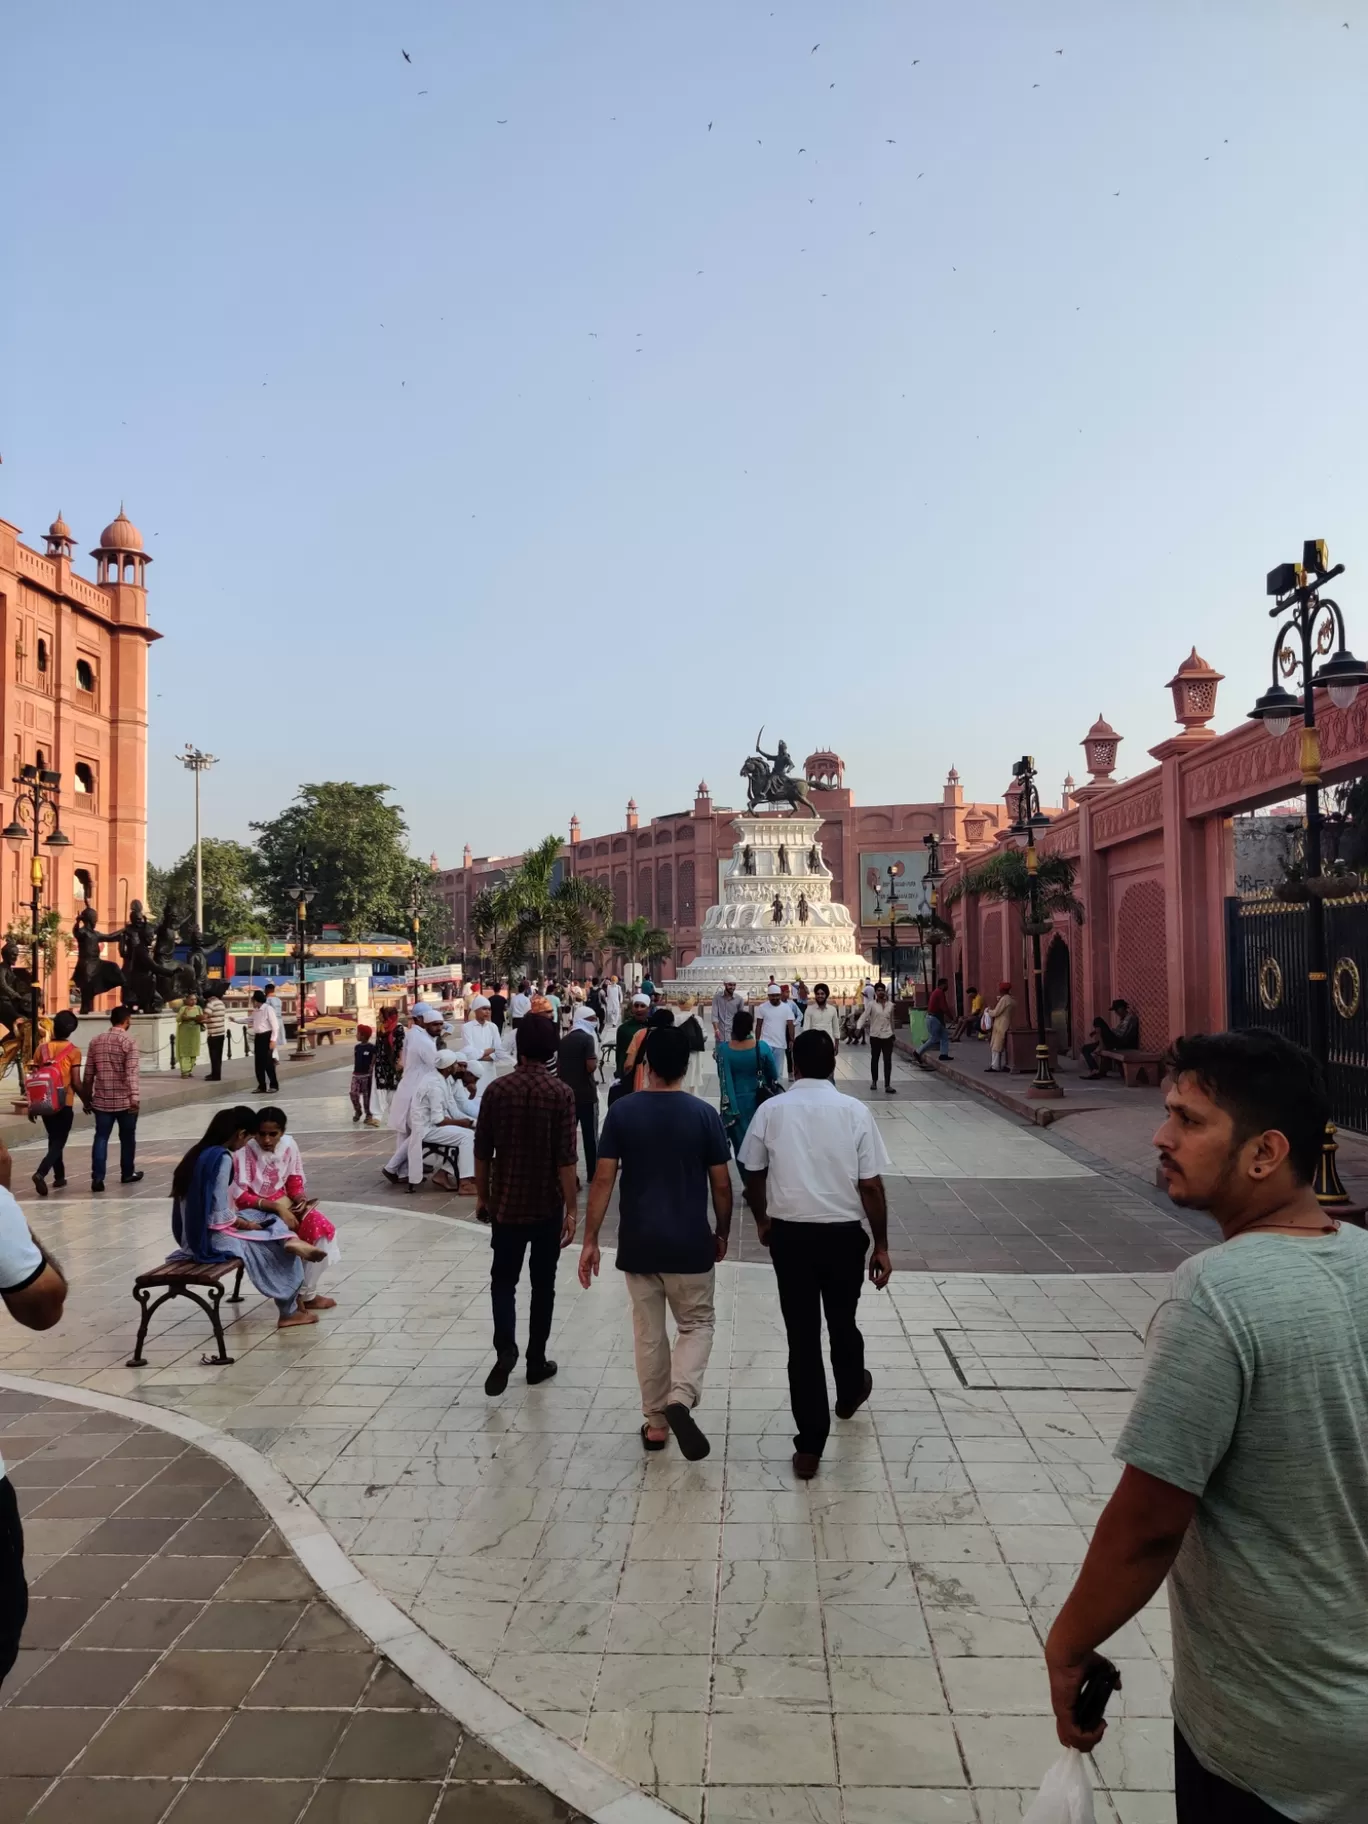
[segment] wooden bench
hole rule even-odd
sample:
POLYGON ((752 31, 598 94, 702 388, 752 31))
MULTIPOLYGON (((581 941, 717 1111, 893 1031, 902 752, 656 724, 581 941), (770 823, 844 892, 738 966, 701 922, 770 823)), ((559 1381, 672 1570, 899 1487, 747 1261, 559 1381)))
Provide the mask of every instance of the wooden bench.
POLYGON ((1103 1050, 1098 1053, 1099 1060, 1106 1060, 1119 1066, 1125 1087, 1156 1086, 1160 1083, 1162 1063, 1165 1053, 1159 1050, 1103 1050))
POLYGON ((201 1365, 232 1365, 234 1358, 228 1355, 219 1309, 224 1297, 224 1281, 231 1275, 236 1275, 229 1303, 242 1303, 241 1287, 243 1264, 239 1258, 209 1263, 169 1260, 135 1278, 132 1291, 143 1311, 134 1351, 126 1366, 139 1367, 146 1365, 143 1348, 152 1315, 169 1299, 184 1296, 200 1307, 210 1319, 218 1351, 216 1356, 201 1355, 201 1365), (153 1298, 152 1293, 160 1288, 160 1296, 153 1298))

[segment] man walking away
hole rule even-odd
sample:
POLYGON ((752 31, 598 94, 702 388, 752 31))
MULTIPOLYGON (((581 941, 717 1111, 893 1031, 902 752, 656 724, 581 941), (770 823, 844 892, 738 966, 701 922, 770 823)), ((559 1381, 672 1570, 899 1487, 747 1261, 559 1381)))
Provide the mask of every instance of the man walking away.
POLYGON ((1016 1011, 1016 1001, 1011 992, 1011 982, 1004 980, 999 983, 997 1001, 989 1011, 991 1022, 989 1072, 1002 1072, 1009 1071, 1008 1056, 1008 1047, 1011 1030, 1016 1011))
POLYGON ((1149 1325, 1143 1378, 1115 1451, 1125 1468, 1045 1647, 1059 1740, 1086 1752, 1103 1732, 1081 1733, 1072 1719, 1074 1701, 1099 1647, 1152 1599, 1166 1576, 1173 1631, 1177 1824, 1253 1824, 1254 1820, 1350 1821, 1368 1818, 1368 1760, 1363 1721, 1368 1694, 1368 1478, 1368 1235, 1320 1207, 1313 1188, 1329 1111, 1320 1069, 1308 1052, 1269 1032, 1238 1032, 1178 1039, 1169 1057, 1165 1120, 1154 1137, 1169 1198, 1182 1208, 1207 1210, 1220 1225, 1223 1243, 1182 1262, 1149 1325))
POLYGON ((861 1028, 867 1032, 870 1048, 871 1090, 877 1090, 880 1058, 882 1057, 885 1093, 896 1093, 891 1081, 894 1041, 894 1012, 885 984, 881 982, 875 987, 873 1000, 867 1003, 860 1018, 861 1028))
POLYGON ((711 1005, 711 1016, 715 1044, 725 1044, 730 1041, 735 1015, 746 1006, 745 998, 736 993, 736 981, 725 981, 722 989, 715 993, 711 1005))
MULTIPOLYGON (((9 1188, 13 1160, 0 1143, 0 1296, 13 1319, 38 1332, 55 1326, 62 1314, 68 1287, 60 1267, 31 1232, 20 1207, 9 1188)), ((28 1595, 23 1562, 24 1539, 15 1492, 0 1458, 0 1684, 14 1667, 28 1611, 28 1595)))
POLYGON ((581 1003, 575 1008, 572 1029, 560 1040, 557 1057, 557 1076, 572 1090, 583 1151, 585 1180, 592 1179, 596 1167, 599 1106, 596 1074, 598 1066, 597 1017, 587 1003, 581 1003))
POLYGON ((886 1199, 881 1175, 890 1162, 868 1105, 839 1092, 832 1081, 835 1059, 829 1034, 814 1031, 801 1034, 795 1044, 797 1079, 787 1093, 759 1107, 738 1157, 760 1240, 770 1250, 788 1342, 788 1378, 795 1425, 793 1468, 799 1479, 811 1479, 817 1472, 830 1427, 827 1385, 821 1350, 821 1319, 825 1311, 838 1417, 849 1419, 869 1397, 873 1387, 856 1318, 869 1240, 861 1219, 867 1220, 873 1241, 867 1274, 876 1288, 886 1287, 892 1271, 888 1252, 886 1199))
POLYGON ((627 1053, 633 1038, 646 1026, 650 1009, 649 996, 639 992, 633 995, 628 1016, 618 1024, 615 1042, 615 1077, 621 1079, 625 1073, 627 1053))
POLYGON ((1080 1046, 1081 1053, 1088 1067, 1085 1079, 1106 1075, 1110 1060, 1098 1060, 1098 1051, 1131 1050, 1138 1048, 1140 1035, 1139 1019, 1124 999, 1115 999, 1109 1009, 1118 1016, 1115 1028, 1099 1017, 1093 1021, 1093 1030, 1099 1037, 1080 1046))
POLYGON ((252 1037, 257 1090, 259 1094, 278 1091, 274 1052, 275 1048, 275 1023, 263 992, 257 989, 252 996, 252 1010, 248 1019, 248 1030, 252 1037))
POLYGON ((573 1241, 577 1222, 575 1106, 573 1093, 547 1067, 557 1054, 557 1034, 547 1016, 528 1013, 518 1028, 518 1056, 514 1072, 485 1085, 474 1139, 477 1210, 491 1225, 491 1293, 496 1361, 484 1385, 490 1396, 503 1393, 518 1357, 516 1338, 516 1290, 525 1253, 529 1255, 531 1294, 526 1361, 527 1381, 534 1385, 555 1375, 557 1364, 546 1357, 554 1306, 554 1288, 559 1252, 573 1241))
POLYGON ((813 990, 813 998, 804 1017, 804 1031, 822 1031, 832 1039, 834 1055, 839 1056, 840 1026, 841 1022, 839 1010, 829 1002, 829 986, 824 983, 817 983, 813 990))
POLYGON ((790 1062, 790 1051, 796 1016, 792 1004, 783 1000, 781 986, 772 980, 767 989, 767 999, 755 1008, 755 1029, 757 1040, 770 1050, 777 1077, 782 1075, 784 1065, 790 1062))
POLYGON ((222 1081, 222 1065, 227 1023, 227 1009, 217 986, 210 985, 203 1008, 204 1018, 203 1024, 207 1043, 210 1067, 205 1080, 222 1081))
POLYGON ((82 1099, 94 1112, 95 1131, 92 1146, 92 1192, 104 1192, 109 1138, 116 1124, 119 1131, 121 1183, 139 1182, 144 1174, 135 1168, 136 1130, 140 1101, 140 1062, 137 1044, 129 1029, 130 1009, 121 1006, 110 1011, 110 1029, 96 1036, 88 1049, 82 1083, 82 1099))
POLYGON ((488 997, 488 1001, 492 1022, 502 1036, 507 1011, 508 1001, 502 990, 504 984, 496 984, 495 991, 488 997))
POLYGON ((636 1367, 642 1399, 642 1442, 647 1452, 663 1449, 672 1431, 686 1459, 697 1460, 709 1455, 710 1443, 693 1418, 714 1336, 715 1263, 725 1257, 733 1208, 728 1142, 716 1109, 682 1089, 690 1058, 687 1036, 680 1028, 652 1028, 645 1041, 646 1079, 642 1093, 623 1098, 609 1110, 600 1140, 600 1158, 590 1191, 579 1271, 580 1282, 587 1290, 600 1268, 598 1236, 620 1167, 622 1172, 617 1259, 631 1299, 636 1367), (673 1351, 667 1337, 666 1306, 678 1327, 673 1351), (709 1226, 706 1210, 710 1193, 716 1228, 709 1226))
POLYGON ((947 991, 948 978, 939 978, 929 996, 927 1008, 928 1028, 928 1038, 915 1052, 918 1064, 927 1069, 932 1068, 925 1063, 925 1055, 934 1044, 938 1049, 938 1056, 948 1061, 952 1056, 949 1049, 949 1027, 952 1017, 952 1012, 947 991))

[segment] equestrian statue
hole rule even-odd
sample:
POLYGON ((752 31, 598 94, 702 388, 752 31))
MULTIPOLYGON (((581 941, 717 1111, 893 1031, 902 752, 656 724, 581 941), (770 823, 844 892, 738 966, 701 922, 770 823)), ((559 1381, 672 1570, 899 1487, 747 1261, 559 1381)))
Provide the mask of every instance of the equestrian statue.
POLYGON ((739 772, 748 784, 748 810, 804 807, 815 816, 819 814, 808 794, 806 782, 800 777, 793 775, 793 761, 785 741, 777 742, 777 753, 770 755, 759 745, 764 732, 762 726, 757 737, 755 754, 746 760, 739 772))

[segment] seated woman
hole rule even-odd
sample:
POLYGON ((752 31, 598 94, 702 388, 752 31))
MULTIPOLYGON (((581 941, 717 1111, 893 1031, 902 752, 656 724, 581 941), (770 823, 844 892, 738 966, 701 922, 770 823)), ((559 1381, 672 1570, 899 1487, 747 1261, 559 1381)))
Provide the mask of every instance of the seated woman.
POLYGON ((169 1258, 211 1263, 234 1257, 241 1259, 255 1288, 278 1303, 278 1329, 315 1324, 318 1317, 299 1302, 306 1264, 326 1260, 323 1250, 304 1242, 277 1216, 262 1221, 234 1211, 231 1203, 234 1157, 250 1140, 258 1117, 252 1108, 240 1106, 216 1112, 203 1136, 180 1160, 172 1177, 172 1229, 180 1248, 169 1258))
POLYGON ((305 1265, 300 1302, 305 1311, 334 1309, 336 1300, 317 1293, 318 1281, 326 1268, 341 1259, 334 1227, 307 1195, 301 1155, 294 1138, 286 1134, 286 1115, 279 1107, 270 1106, 257 1110, 254 1134, 237 1157, 230 1202, 236 1213, 273 1214, 296 1236, 322 1250, 325 1258, 305 1265))
POLYGON ((738 1155, 762 1096, 772 1091, 778 1080, 773 1054, 767 1046, 757 1045, 754 1035, 754 1017, 748 1009, 741 1009, 734 1016, 730 1041, 716 1047, 715 1056, 721 1092, 721 1112, 723 1123, 734 1152, 738 1155))

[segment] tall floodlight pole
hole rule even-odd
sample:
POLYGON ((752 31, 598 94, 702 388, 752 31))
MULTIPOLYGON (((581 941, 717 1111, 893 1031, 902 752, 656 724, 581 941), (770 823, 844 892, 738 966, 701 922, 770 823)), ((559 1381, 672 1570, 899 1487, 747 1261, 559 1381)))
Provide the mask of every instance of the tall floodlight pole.
POLYGON ((204 930, 201 837, 201 797, 200 786, 201 774, 217 762, 217 757, 208 754, 187 742, 185 751, 175 757, 194 774, 195 922, 197 929, 204 930))

